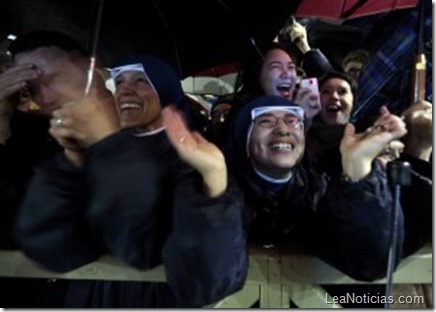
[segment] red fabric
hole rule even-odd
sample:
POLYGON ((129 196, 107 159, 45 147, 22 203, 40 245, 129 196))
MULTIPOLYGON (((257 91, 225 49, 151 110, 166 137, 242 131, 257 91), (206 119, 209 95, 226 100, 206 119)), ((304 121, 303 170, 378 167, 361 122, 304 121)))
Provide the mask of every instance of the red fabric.
POLYGON ((201 77, 199 76, 210 77, 218 77, 223 76, 227 74, 238 72, 240 66, 239 62, 231 62, 233 63, 228 63, 212 67, 203 71, 199 72, 192 76, 201 77))
MULTIPOLYGON (((297 17, 317 17, 337 19, 343 19, 346 12, 353 8, 360 0, 302 0, 294 15, 297 17)), ((353 18, 385 12, 397 9, 413 8, 417 6, 419 0, 368 0, 368 1, 352 13, 351 15, 346 18, 353 18)))

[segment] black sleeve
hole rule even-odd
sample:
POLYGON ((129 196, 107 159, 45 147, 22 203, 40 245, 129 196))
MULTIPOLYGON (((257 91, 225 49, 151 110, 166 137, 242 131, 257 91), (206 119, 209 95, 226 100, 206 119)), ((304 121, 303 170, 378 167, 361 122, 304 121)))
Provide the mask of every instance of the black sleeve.
POLYGON ((83 172, 70 164, 63 154, 58 154, 53 161, 46 161, 36 168, 20 208, 15 227, 15 236, 26 255, 51 270, 61 272, 68 271, 93 261, 97 259, 100 254, 99 250, 93 242, 85 222, 84 214, 86 207, 84 203, 86 195, 83 182, 83 172))
POLYGON ((407 256, 415 252, 422 247, 426 243, 431 241, 432 237, 433 209, 433 193, 432 180, 427 177, 422 175, 415 171, 412 163, 411 181, 411 185, 401 187, 401 203, 404 213, 405 231, 404 256, 407 256))
POLYGON ((326 73, 334 70, 328 59, 326 57, 319 49, 313 49, 304 54, 302 62, 302 67, 308 77, 315 77, 319 78, 326 73))
POLYGON ((163 255, 166 271, 167 280, 180 302, 187 305, 202 306, 219 300, 243 288, 248 268, 248 257, 246 239, 242 220, 243 198, 235 180, 230 179, 227 191, 218 198, 208 198, 202 194, 202 181, 199 175, 196 180, 190 183, 190 177, 179 181, 175 195, 172 229, 164 248, 163 255))
MULTIPOLYGON (((353 278, 370 281, 382 277, 386 274, 388 258, 388 253, 391 234, 391 213, 393 209, 393 200, 384 170, 374 161, 372 171, 369 176, 358 182, 352 182, 341 179, 336 179, 330 183, 328 192, 324 199, 320 222, 321 227, 327 227, 326 233, 331 233, 321 239, 320 249, 324 258, 353 278)), ((399 206, 396 250, 397 254, 396 266, 402 258, 402 247, 404 239, 404 220, 402 210, 399 206)))
POLYGON ((7 147, 0 143, 0 248, 16 248, 17 246, 13 240, 12 233, 13 222, 18 205, 19 199, 18 191, 13 186, 10 175, 11 166, 10 157, 7 147))
POLYGON ((432 235, 433 206, 432 191, 432 163, 404 153, 403 152, 398 160, 409 163, 411 170, 411 184, 407 186, 402 186, 400 195, 404 216, 405 230, 404 253, 405 257, 415 252, 422 247, 426 243, 431 241, 432 235))
POLYGON ((92 196, 87 214, 87 218, 94 235, 101 238, 109 253, 139 269, 149 269, 162 263, 160 252, 168 227, 170 217, 168 208, 172 193, 173 186, 164 179, 163 169, 158 160, 145 151, 159 147, 143 145, 138 148, 136 140, 131 138, 129 132, 121 132, 105 139, 90 148, 87 155, 86 174, 86 183, 92 196))
POLYGON ((232 181, 224 195, 212 199, 202 195, 202 185, 200 176, 185 164, 170 166, 177 172, 167 172, 166 160, 172 157, 162 157, 156 158, 150 149, 158 150, 160 146, 147 146, 136 139, 128 138, 119 135, 108 139, 90 149, 88 168, 88 183, 94 197, 88 217, 95 232, 102 237, 111 254, 140 269, 146 269, 164 263, 167 281, 181 306, 198 307, 214 302, 238 290, 243 286, 247 270, 247 250, 245 236, 242 227, 241 213, 243 204, 237 185, 232 181))

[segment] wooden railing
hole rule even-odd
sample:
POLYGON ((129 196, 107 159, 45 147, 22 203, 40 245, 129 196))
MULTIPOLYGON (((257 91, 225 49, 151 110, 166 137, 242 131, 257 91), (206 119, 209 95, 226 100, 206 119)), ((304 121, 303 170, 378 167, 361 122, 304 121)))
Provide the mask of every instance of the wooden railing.
MULTIPOLYGON (((362 284, 315 257, 308 255, 289 252, 287 248, 267 248, 253 247, 250 251, 250 266, 247 281, 242 290, 214 304, 208 306, 208 308, 248 308, 258 301, 260 308, 289 308, 291 300, 300 308, 332 308, 341 307, 340 305, 329 303, 331 298, 319 285, 324 284, 362 284)), ((97 261, 66 273, 54 273, 45 269, 26 257, 19 251, 8 251, 0 250, 0 276, 7 277, 51 278, 68 279, 116 280, 133 281, 165 281, 165 274, 162 266, 146 271, 137 270, 112 257, 104 256, 97 261)), ((430 244, 424 247, 416 253, 402 260, 394 275, 394 284, 432 284, 432 248, 430 244)), ((381 279, 372 283, 385 283, 385 279, 381 279)))

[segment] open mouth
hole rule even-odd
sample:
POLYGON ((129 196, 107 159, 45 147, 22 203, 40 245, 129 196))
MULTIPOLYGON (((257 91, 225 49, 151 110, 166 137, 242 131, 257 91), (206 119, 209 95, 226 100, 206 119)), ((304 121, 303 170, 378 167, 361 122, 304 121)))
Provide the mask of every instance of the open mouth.
POLYGON ((279 142, 275 142, 270 144, 269 145, 270 150, 277 151, 292 151, 295 147, 296 146, 292 143, 288 142, 288 143, 279 142))
POLYGON ((142 106, 140 104, 136 103, 126 102, 127 103, 123 103, 119 106, 120 108, 120 113, 124 115, 128 115, 136 113, 141 110, 142 110, 142 106))
POLYGON ((289 97, 291 92, 291 85, 289 84, 281 84, 277 86, 277 90, 282 96, 283 97, 289 97))
POLYGON ((335 114, 339 112, 340 110, 341 112, 341 106, 334 104, 330 104, 329 106, 328 104, 326 111, 329 113, 335 114))

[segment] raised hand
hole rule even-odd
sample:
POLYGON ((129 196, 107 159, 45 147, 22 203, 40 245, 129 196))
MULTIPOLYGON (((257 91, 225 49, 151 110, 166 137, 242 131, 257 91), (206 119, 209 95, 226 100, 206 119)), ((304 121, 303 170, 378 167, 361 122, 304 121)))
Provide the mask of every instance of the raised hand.
POLYGON ((310 88, 299 88, 295 90, 293 97, 293 101, 304 109, 305 113, 305 118, 311 119, 312 118, 316 115, 318 114, 321 109, 321 105, 320 103, 319 96, 313 92, 310 88))
POLYGON ((120 130, 119 123, 112 94, 107 90, 101 87, 98 89, 93 88, 88 96, 80 98, 78 100, 66 103, 59 109, 55 110, 52 115, 51 126, 49 131, 54 138, 65 148, 76 151, 85 149, 106 137, 120 130))
POLYGON ((341 152, 343 169, 345 174, 351 178, 356 180, 364 178, 371 170, 371 163, 383 150, 388 143, 405 135, 407 132, 404 122, 397 116, 391 114, 385 106, 380 109, 380 116, 374 124, 374 125, 362 133, 357 134, 353 125, 349 124, 346 126, 340 147, 341 152))
POLYGON ((26 86, 28 81, 35 79, 39 77, 41 73, 34 65, 30 64, 23 64, 12 67, 8 69, 0 75, 0 101, 4 100, 22 88, 26 86))
POLYGON ((224 157, 219 148, 202 137, 200 133, 190 131, 181 112, 171 105, 165 107, 162 112, 162 115, 167 135, 171 143, 176 150, 182 160, 183 160, 197 170, 202 176, 206 189, 206 193, 211 197, 216 197, 223 193, 227 187, 227 171, 224 157))
POLYGON ((294 42, 303 54, 307 53, 311 49, 308 43, 307 32, 305 27, 299 23, 295 21, 288 28, 288 32, 292 42, 294 42))
POLYGON ((27 85, 27 81, 38 78, 40 72, 34 65, 28 64, 7 68, 7 70, 0 74, 0 144, 5 144, 6 140, 9 138, 10 134, 9 120, 12 115, 14 108, 8 98, 15 93, 27 85))

